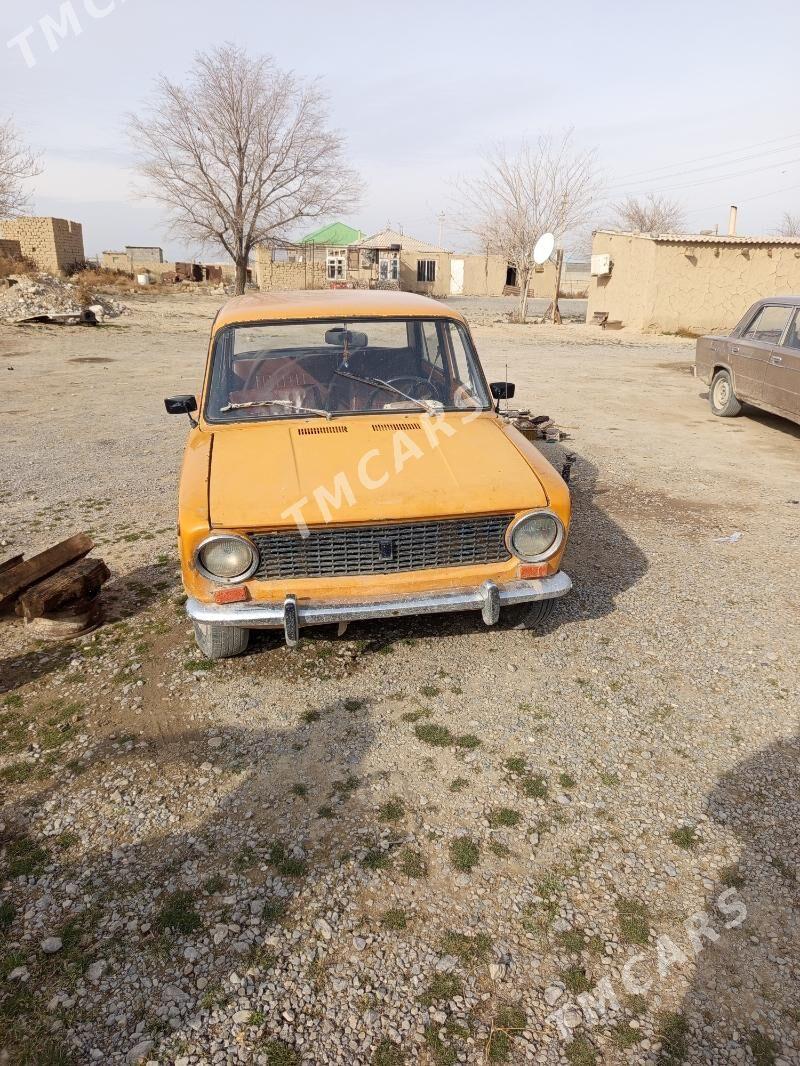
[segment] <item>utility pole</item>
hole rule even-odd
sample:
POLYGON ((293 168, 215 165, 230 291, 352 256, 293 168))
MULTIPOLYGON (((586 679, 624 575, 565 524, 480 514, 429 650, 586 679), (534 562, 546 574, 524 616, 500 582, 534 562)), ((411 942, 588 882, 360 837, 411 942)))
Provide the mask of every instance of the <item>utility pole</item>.
POLYGON ((446 217, 445 212, 441 211, 437 216, 438 220, 438 246, 441 248, 443 245, 443 229, 446 217))
POLYGON ((558 305, 564 254, 563 249, 559 248, 556 253, 554 291, 552 305, 552 322, 555 324, 563 324, 558 305))

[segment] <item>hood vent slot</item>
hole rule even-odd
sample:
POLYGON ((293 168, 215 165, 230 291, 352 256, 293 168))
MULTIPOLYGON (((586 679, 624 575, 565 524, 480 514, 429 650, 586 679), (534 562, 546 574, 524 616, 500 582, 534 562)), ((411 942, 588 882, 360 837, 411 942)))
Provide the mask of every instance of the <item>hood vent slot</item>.
POLYGON ((413 421, 411 422, 385 422, 372 425, 373 430, 377 432, 386 431, 400 431, 421 429, 421 423, 413 421))
POLYGON ((314 426, 304 427, 300 428, 296 431, 298 435, 310 435, 333 434, 348 433, 348 428, 343 425, 326 425, 318 426, 314 426))

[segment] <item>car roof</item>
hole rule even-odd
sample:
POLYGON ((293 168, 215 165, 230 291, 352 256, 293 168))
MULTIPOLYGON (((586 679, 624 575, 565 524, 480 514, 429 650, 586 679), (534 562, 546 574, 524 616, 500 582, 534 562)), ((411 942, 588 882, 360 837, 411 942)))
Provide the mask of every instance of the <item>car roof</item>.
POLYGON ((450 318, 464 322, 463 316, 458 312, 429 297, 405 292, 376 290, 308 290, 279 292, 254 292, 232 298, 220 309, 215 324, 215 330, 231 324, 300 319, 335 319, 412 317, 423 318, 450 318))
POLYGON ((800 296, 788 296, 780 296, 765 298, 756 301, 752 306, 764 304, 765 305, 776 305, 791 306, 795 307, 800 306, 800 296))

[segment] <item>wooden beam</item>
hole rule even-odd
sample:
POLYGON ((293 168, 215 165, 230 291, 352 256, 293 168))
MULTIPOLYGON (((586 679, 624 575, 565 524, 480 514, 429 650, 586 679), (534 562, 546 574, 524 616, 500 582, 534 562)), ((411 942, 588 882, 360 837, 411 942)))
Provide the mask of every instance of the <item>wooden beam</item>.
POLYGON ((0 573, 0 602, 16 596, 30 586, 62 568, 87 555, 95 545, 87 533, 79 533, 43 552, 17 564, 0 573))
POLYGON ((24 558, 24 554, 19 554, 8 558, 0 563, 0 573, 1 573, 19 564, 24 558))
POLYGON ((90 599, 97 595, 103 583, 109 579, 110 575, 108 568, 103 560, 85 558, 64 568, 25 591, 19 598, 17 613, 23 615, 27 621, 52 613, 73 604, 90 599))

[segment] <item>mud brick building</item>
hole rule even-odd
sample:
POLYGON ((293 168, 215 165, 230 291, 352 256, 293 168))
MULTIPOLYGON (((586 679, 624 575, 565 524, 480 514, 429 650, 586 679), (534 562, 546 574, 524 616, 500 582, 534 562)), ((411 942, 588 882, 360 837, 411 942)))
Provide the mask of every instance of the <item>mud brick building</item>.
POLYGON ((76 263, 83 262, 85 256, 81 223, 53 217, 21 217, 13 219, 0 221, 0 239, 18 242, 21 255, 33 261, 40 270, 55 274, 63 272, 76 263))

